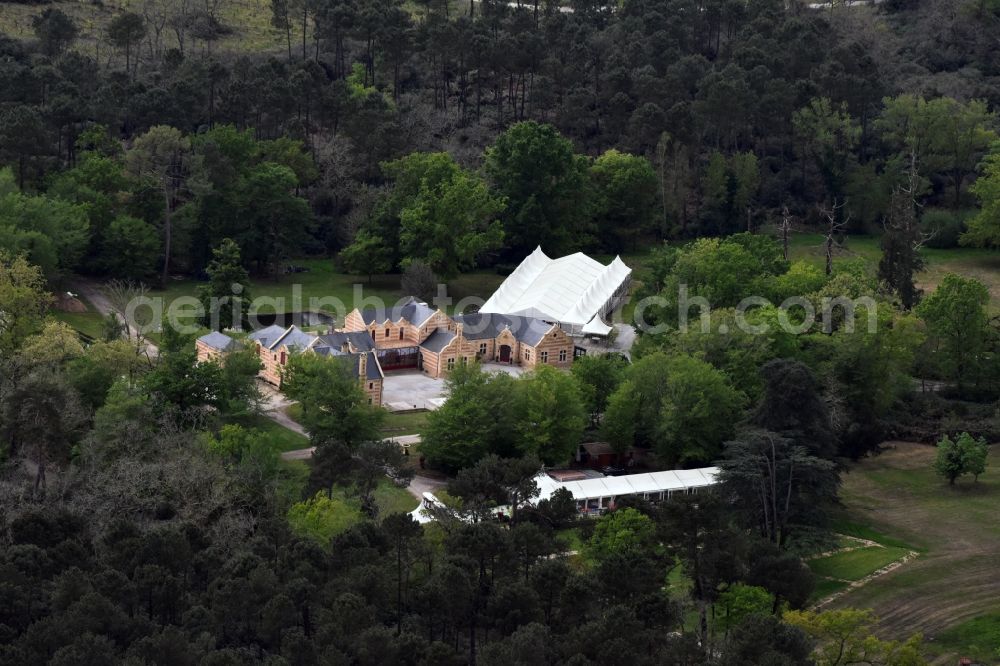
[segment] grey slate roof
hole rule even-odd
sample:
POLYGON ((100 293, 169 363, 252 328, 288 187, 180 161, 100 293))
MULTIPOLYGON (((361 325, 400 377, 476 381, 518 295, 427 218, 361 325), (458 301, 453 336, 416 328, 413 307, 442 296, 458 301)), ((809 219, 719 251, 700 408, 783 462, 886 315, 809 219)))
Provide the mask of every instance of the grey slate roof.
POLYGON ((531 346, 537 345, 548 331, 552 328, 553 324, 540 319, 513 315, 505 315, 481 313, 455 315, 454 322, 463 324, 463 337, 471 340, 496 338, 504 329, 509 328, 511 332, 518 341, 531 346))
POLYGON ((380 324, 388 320, 394 322, 405 319, 412 324, 418 326, 425 322, 428 318, 436 312, 436 308, 430 306, 410 296, 399 304, 389 308, 367 308, 359 312, 366 326, 373 323, 380 324))
MULTIPOLYGON (((366 367, 366 379, 371 380, 383 379, 384 375, 378 362, 374 352, 362 352, 368 356, 366 367)), ((352 354, 355 372, 357 374, 359 370, 361 354, 352 354)))
POLYGON ((252 340, 258 341, 266 348, 270 348, 273 343, 285 332, 285 329, 277 325, 272 325, 267 327, 254 331, 247 336, 252 340))
POLYGON ((198 341, 213 349, 225 352, 232 351, 238 347, 237 341, 229 336, 217 331, 213 331, 198 338, 198 341))
POLYGON ((420 347, 434 353, 440 352, 444 348, 456 337, 456 333, 444 328, 438 328, 432 332, 430 336, 421 343, 420 347))
POLYGON ((315 340, 315 336, 305 332, 293 325, 286 330, 285 334, 281 336, 273 342, 270 348, 274 348, 280 346, 285 346, 302 350, 308 347, 315 340))
POLYGON ((345 342, 349 341, 355 349, 365 351, 371 351, 375 349, 374 342, 368 332, 361 331, 353 332, 337 331, 330 333, 318 336, 319 341, 315 347, 326 346, 341 350, 345 342))
POLYGON ((312 348, 312 351, 320 356, 329 357, 341 358, 352 364, 353 370, 356 375, 360 372, 360 358, 364 355, 368 355, 366 367, 366 379, 371 380, 383 379, 384 377, 380 366, 377 362, 376 355, 371 351, 348 354, 341 351, 337 348, 333 348, 326 345, 319 345, 312 348))
POLYGON ((250 338, 260 342, 265 348, 273 350, 280 346, 286 346, 292 349, 303 350, 315 341, 316 336, 305 332, 293 325, 286 329, 276 325, 273 325, 250 333, 250 338))

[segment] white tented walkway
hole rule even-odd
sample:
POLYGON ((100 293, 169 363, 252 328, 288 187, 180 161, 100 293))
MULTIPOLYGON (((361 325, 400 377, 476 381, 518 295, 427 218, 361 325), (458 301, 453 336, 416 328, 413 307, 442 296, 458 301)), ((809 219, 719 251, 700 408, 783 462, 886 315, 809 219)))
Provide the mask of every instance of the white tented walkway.
POLYGON ((552 260, 538 247, 507 278, 481 308, 480 312, 531 317, 560 323, 569 333, 606 335, 611 328, 602 320, 607 317, 621 299, 627 294, 631 271, 618 256, 606 266, 580 252, 552 260))
POLYGON ((609 476, 570 481, 558 481, 545 473, 539 474, 535 480, 540 490, 538 500, 547 499, 559 488, 565 488, 571 492, 581 513, 599 513, 611 507, 616 498, 624 496, 637 496, 653 501, 669 499, 671 495, 696 493, 699 489, 715 485, 718 472, 717 466, 686 470, 673 470, 618 476, 609 476))

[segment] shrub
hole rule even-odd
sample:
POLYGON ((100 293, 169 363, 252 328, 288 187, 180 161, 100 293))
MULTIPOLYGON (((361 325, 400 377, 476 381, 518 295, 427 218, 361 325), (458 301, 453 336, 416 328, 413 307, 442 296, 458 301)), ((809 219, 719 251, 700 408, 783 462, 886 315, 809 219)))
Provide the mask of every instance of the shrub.
POLYGON ((966 230, 965 222, 966 214, 943 209, 926 209, 923 214, 920 221, 921 231, 932 236, 925 242, 928 247, 943 249, 958 247, 960 236, 966 230))

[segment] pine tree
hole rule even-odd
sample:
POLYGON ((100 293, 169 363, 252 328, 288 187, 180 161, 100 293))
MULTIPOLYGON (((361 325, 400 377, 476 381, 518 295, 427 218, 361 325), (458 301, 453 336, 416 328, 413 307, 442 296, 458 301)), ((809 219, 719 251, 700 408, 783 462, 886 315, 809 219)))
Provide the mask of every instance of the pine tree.
POLYGON ((922 240, 917 226, 912 192, 903 188, 896 188, 892 194, 889 217, 885 225, 885 231, 881 239, 882 257, 879 264, 878 277, 890 289, 899 296, 902 306, 908 310, 915 306, 922 292, 914 284, 914 274, 923 269, 923 261, 918 252, 922 240))
POLYGON ((205 269, 210 278, 208 284, 200 288, 199 296, 204 308, 203 323, 214 330, 221 330, 226 327, 239 328, 252 300, 248 288, 249 276, 242 264, 240 247, 234 240, 226 238, 213 252, 213 258, 205 269))

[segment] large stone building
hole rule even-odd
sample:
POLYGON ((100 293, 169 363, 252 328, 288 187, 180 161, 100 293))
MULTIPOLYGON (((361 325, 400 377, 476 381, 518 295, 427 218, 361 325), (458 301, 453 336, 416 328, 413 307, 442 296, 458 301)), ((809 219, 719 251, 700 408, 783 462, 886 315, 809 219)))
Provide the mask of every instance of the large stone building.
POLYGON ((537 318, 494 314, 469 314, 450 317, 440 310, 411 298, 392 308, 354 310, 346 316, 344 333, 366 333, 373 346, 382 369, 416 368, 433 377, 442 377, 457 364, 473 361, 503 363, 532 368, 540 364, 566 367, 573 359, 573 341, 558 325, 537 318))
MULTIPOLYGON (((292 355, 299 353, 313 353, 337 359, 348 364, 368 398, 369 405, 381 406, 382 402, 384 374, 379 364, 370 338, 362 333, 335 332, 325 335, 306 332, 293 325, 287 328, 271 326, 252 332, 247 338, 255 344, 262 366, 258 376, 277 387, 281 384, 283 371, 292 355)), ((216 361, 239 347, 238 341, 222 333, 212 332, 196 340, 199 361, 216 361)))

